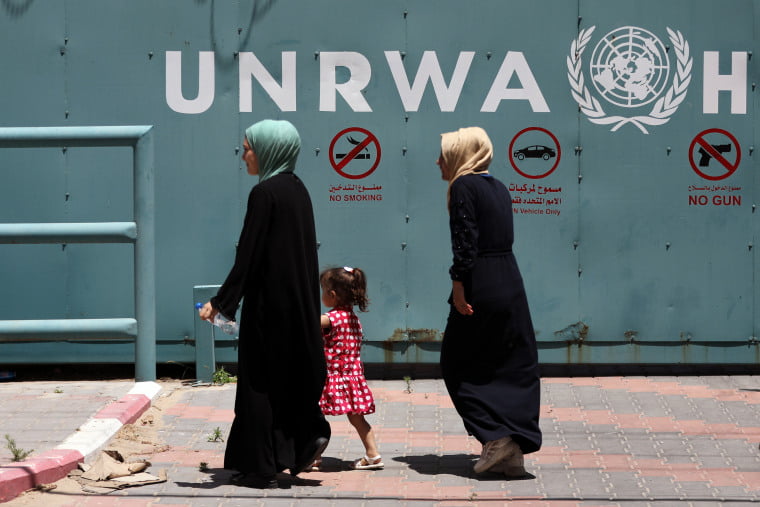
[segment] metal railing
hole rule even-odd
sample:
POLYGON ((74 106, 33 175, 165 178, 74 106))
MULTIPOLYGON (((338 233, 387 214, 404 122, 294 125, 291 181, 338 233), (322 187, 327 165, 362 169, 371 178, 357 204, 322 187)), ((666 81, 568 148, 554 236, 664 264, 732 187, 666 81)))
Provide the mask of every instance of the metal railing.
POLYGON ((93 147, 133 147, 134 222, 4 224, 0 224, 0 244, 65 243, 134 243, 135 318, 88 319, 8 320, 0 321, 0 341, 57 341, 69 339, 84 339, 135 338, 135 378, 139 381, 156 380, 155 254, 154 193, 154 152, 151 126, 94 126, 90 127, 34 127, 0 128, 0 148, 93 147))

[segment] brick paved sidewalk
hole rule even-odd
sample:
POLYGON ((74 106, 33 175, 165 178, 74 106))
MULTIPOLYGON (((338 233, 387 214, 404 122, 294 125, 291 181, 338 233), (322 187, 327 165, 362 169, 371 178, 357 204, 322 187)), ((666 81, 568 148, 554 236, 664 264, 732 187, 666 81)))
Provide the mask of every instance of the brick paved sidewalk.
MULTIPOLYGON (((118 507, 156 506, 329 505, 413 506, 516 505, 614 505, 628 507, 642 505, 747 505, 760 503, 760 377, 748 376, 716 377, 643 377, 543 378, 541 426, 544 432, 544 446, 539 452, 526 456, 526 468, 535 476, 529 479, 506 481, 496 475, 477 477, 470 470, 480 451, 478 443, 468 438, 440 380, 370 381, 379 411, 368 418, 375 428, 386 469, 379 471, 349 471, 348 464, 363 454, 363 449, 351 426, 342 417, 330 417, 334 435, 325 454, 323 471, 304 474, 296 481, 282 474, 281 489, 261 491, 228 485, 229 472, 222 469, 225 442, 209 442, 217 427, 226 438, 233 415, 234 385, 207 387, 182 387, 175 404, 162 411, 163 427, 158 435, 168 449, 148 457, 154 470, 167 469, 169 480, 164 483, 128 489, 104 496, 47 493, 41 497, 61 507, 113 506, 118 507)), ((23 497, 11 502, 8 506, 23 505, 23 497)))
POLYGON ((42 381, 8 382, 0 383, 0 465, 8 465, 12 460, 12 454, 6 445, 5 434, 14 439, 19 449, 29 451, 34 450, 32 457, 57 446, 73 433, 91 416, 104 407, 127 394, 136 383, 132 380, 113 380, 109 381, 42 381))

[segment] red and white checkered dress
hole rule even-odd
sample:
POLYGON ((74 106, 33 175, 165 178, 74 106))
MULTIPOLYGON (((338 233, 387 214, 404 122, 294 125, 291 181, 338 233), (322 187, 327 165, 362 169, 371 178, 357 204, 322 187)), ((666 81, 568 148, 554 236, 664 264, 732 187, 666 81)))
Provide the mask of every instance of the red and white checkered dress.
POLYGON ((359 320, 350 307, 338 307, 326 313, 332 327, 323 329, 323 334, 327 367, 327 379, 319 405, 324 415, 356 414, 369 414, 375 412, 374 400, 365 378, 360 353, 363 332, 359 320))

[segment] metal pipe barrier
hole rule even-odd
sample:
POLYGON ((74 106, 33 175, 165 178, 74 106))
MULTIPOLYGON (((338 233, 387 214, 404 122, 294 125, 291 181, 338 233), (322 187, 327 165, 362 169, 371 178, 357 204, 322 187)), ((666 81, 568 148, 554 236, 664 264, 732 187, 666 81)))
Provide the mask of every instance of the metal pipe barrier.
POLYGON ((0 321, 0 341, 56 341, 75 338, 82 339, 135 338, 135 377, 137 381, 156 380, 155 250, 154 197, 154 151, 151 126, 94 126, 90 127, 34 127, 0 128, 0 148, 93 147, 117 147, 124 146, 133 148, 134 222, 6 224, 0 225, 0 244, 60 243, 134 243, 135 301, 135 319, 106 319, 20 320, 0 321))
MULTIPOLYGON (((196 381, 203 383, 209 383, 213 381, 213 376, 216 371, 216 364, 215 345, 217 340, 231 341, 238 340, 237 336, 233 337, 220 332, 218 338, 216 332, 217 328, 208 322, 201 320, 196 310, 195 312, 194 327, 196 381)), ((199 285, 193 287, 193 301, 204 303, 210 300, 216 294, 221 285, 199 285)), ((237 319, 239 323, 239 310, 237 319)))
POLYGON ((129 318, 112 318, 108 319, 57 319, 35 320, 12 320, 0 321, 0 336, 3 341, 21 341, 28 342, 44 340, 61 340, 70 339, 83 340, 118 339, 133 339, 137 334, 137 320, 129 318))

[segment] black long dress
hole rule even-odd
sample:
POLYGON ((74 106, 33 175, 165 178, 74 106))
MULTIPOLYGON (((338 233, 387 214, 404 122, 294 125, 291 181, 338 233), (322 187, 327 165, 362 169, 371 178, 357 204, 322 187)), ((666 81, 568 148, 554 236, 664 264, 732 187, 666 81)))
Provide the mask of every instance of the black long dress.
POLYGON ((318 406, 326 375, 326 368, 319 321, 320 309, 316 238, 312 206, 308 191, 300 179, 291 172, 274 176, 254 186, 249 195, 246 215, 239 241, 234 265, 211 304, 225 316, 234 316, 239 303, 243 299, 239 336, 238 375, 234 418, 225 453, 224 468, 270 476, 294 465, 305 454, 310 443, 320 436, 330 437, 330 429, 318 406))
POLYGON ((453 256, 453 264, 450 270, 451 279, 463 282, 466 298, 473 308, 473 315, 463 316, 454 307, 450 298, 450 312, 442 343, 441 368, 447 389, 467 431, 482 443, 508 436, 517 442, 525 454, 537 451, 541 445, 541 432, 539 428, 540 388, 535 337, 522 278, 512 251, 513 227, 511 197, 506 187, 493 176, 470 174, 456 179, 450 188, 450 222, 453 256))

